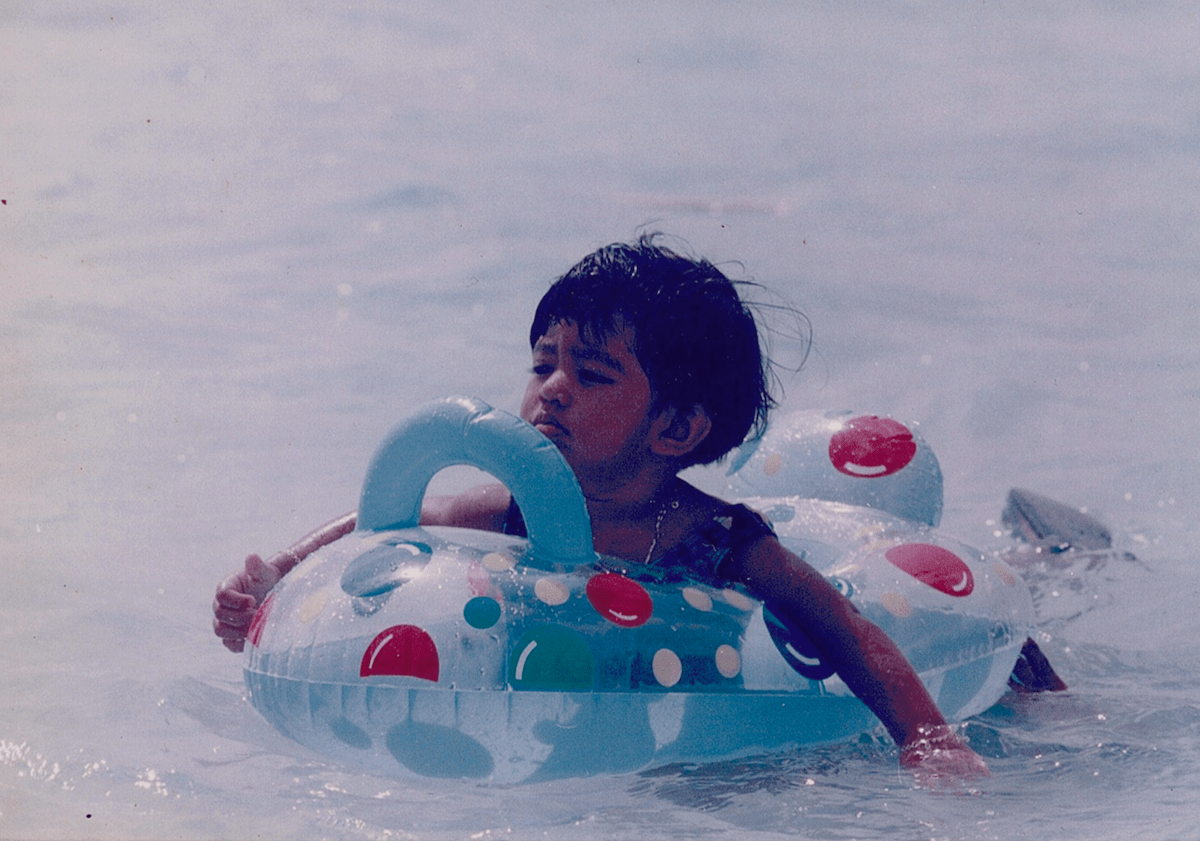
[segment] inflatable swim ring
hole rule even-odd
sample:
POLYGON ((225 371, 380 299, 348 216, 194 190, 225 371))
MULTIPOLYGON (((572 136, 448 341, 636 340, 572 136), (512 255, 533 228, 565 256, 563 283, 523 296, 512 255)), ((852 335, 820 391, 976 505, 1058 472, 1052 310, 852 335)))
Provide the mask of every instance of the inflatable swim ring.
MULTIPOLYGON (((357 530, 316 552, 282 579, 260 607, 249 630, 244 672, 252 704, 283 734, 338 761, 386 775, 470 778, 501 783, 630 771, 674 761, 712 760, 844 738, 873 728, 878 722, 822 662, 805 636, 744 592, 593 553, 587 509, 572 473, 553 444, 525 422, 470 398, 450 398, 430 405, 394 428, 375 454, 363 483, 357 530), (460 463, 476 465, 507 485, 525 515, 530 539, 470 530, 417 525, 425 486, 438 469, 460 463)), ((894 422, 808 414, 789 417, 737 453, 728 482, 737 493, 772 519, 782 541, 816 565, 903 649, 949 719, 980 713, 999 698, 1034 619, 1029 591, 1009 568, 934 531, 942 500, 940 471, 925 444, 894 422), (815 451, 850 486, 839 490, 833 475, 819 493, 875 502, 875 508, 810 495, 815 451), (879 483, 863 498, 852 483, 879 483), (920 505, 907 498, 916 487, 926 499, 920 505)))

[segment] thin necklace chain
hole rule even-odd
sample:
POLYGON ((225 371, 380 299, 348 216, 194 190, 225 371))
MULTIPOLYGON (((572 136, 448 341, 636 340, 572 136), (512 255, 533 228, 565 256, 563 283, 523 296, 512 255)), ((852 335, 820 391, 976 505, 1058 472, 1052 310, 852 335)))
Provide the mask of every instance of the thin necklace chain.
MULTIPOLYGON (((679 500, 669 497, 664 501, 656 519, 654 534, 653 538, 643 563, 649 564, 660 537, 661 527, 668 510, 677 510, 680 506, 679 500)), ((673 491, 674 485, 671 486, 673 491)))

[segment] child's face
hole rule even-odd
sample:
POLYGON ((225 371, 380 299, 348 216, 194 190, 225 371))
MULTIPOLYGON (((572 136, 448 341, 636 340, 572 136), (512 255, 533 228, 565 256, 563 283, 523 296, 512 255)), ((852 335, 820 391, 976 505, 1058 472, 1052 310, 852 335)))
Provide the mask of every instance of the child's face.
POLYGON ((635 473, 649 455, 651 390, 648 378, 630 348, 628 333, 615 335, 602 344, 583 340, 575 323, 555 322, 534 346, 532 375, 521 404, 521 416, 554 442, 581 481, 618 481, 635 473))

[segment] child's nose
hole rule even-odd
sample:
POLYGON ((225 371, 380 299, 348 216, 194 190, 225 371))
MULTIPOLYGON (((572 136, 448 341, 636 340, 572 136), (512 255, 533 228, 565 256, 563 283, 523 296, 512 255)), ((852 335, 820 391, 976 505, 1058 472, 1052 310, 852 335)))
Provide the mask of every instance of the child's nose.
POLYGON ((571 397, 568 378, 565 371, 558 369, 544 380, 539 395, 543 401, 557 403, 561 405, 569 405, 571 397))

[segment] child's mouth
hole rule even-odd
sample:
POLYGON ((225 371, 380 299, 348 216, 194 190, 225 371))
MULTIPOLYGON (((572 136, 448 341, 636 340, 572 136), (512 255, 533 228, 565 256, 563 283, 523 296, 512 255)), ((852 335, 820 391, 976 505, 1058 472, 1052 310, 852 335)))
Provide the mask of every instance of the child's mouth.
POLYGON ((566 429, 556 421, 550 418, 542 418, 534 420, 533 424, 536 429, 544 435, 550 438, 563 437, 566 433, 566 429))

